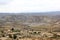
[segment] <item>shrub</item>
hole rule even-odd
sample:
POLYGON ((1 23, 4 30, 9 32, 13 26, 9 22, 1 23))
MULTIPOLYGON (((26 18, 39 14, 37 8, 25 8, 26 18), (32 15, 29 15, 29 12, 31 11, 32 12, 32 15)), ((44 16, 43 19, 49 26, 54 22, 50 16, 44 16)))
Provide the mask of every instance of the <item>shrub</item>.
POLYGON ((12 35, 9 34, 9 38, 12 38, 12 35))
POLYGON ((18 38, 17 37, 14 33, 13 38, 14 39, 18 38))

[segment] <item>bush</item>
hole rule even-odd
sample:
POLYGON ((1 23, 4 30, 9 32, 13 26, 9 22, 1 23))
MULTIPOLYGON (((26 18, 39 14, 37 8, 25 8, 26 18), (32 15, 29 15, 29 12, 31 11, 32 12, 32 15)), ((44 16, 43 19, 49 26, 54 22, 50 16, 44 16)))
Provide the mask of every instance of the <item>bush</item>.
POLYGON ((9 38, 12 38, 12 35, 9 34, 9 38))
POLYGON ((3 37, 5 37, 4 33, 2 36, 3 37))
POLYGON ((14 34, 13 37, 15 39, 18 37, 14 34))
POLYGON ((14 31, 14 28, 10 29, 13 31, 14 31))

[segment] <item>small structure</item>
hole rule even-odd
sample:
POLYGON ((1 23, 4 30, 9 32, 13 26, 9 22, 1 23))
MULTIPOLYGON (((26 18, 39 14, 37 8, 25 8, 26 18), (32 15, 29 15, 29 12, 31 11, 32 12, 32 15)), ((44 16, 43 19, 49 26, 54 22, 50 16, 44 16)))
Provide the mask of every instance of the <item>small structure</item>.
POLYGON ((41 35, 43 37, 48 37, 49 38, 54 36, 54 34, 46 32, 41 32, 40 36, 41 35))
POLYGON ((52 33, 60 36, 60 32, 54 32, 52 33))

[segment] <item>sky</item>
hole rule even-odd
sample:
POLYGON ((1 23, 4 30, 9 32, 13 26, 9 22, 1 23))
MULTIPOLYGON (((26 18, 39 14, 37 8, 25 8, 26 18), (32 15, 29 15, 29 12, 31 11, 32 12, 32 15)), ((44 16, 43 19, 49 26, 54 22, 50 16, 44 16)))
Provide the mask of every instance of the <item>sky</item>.
POLYGON ((60 0, 0 0, 0 13, 18 13, 31 12, 42 12, 55 11, 60 11, 60 0))

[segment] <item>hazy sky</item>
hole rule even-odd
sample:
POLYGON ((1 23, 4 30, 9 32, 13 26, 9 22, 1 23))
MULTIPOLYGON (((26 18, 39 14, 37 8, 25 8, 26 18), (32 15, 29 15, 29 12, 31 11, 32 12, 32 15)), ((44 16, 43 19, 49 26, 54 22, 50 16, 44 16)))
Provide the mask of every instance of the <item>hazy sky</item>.
POLYGON ((26 12, 39 12, 52 11, 60 11, 60 0, 0 0, 0 12, 7 12, 12 13, 13 11, 13 13, 26 12))

